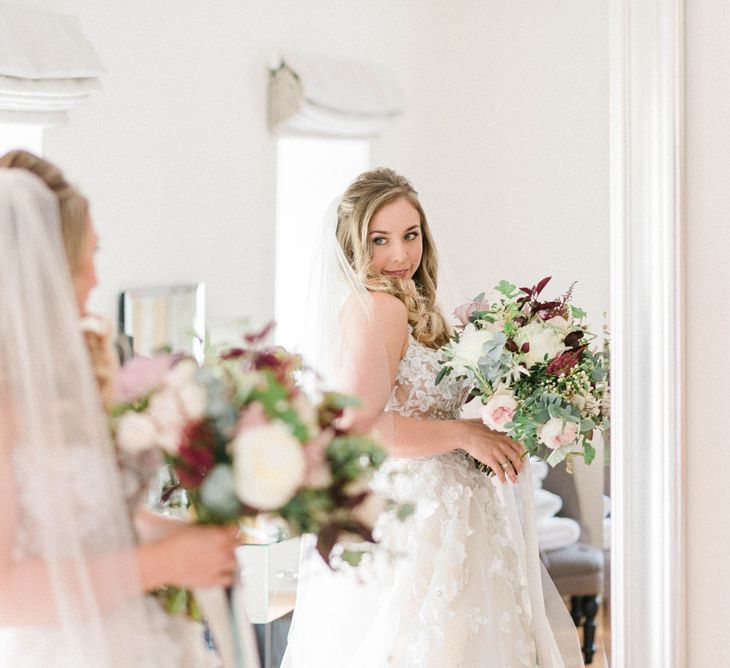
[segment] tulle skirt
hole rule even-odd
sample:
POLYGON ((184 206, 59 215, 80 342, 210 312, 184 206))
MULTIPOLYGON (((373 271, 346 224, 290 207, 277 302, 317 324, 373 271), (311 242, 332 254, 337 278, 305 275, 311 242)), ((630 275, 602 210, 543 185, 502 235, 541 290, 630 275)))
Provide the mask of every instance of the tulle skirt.
MULTIPOLYGON (((575 629, 559 599, 558 610, 563 636, 559 642, 547 625, 542 588, 552 584, 530 576, 522 525, 517 518, 512 494, 475 468, 458 451, 435 457, 390 461, 375 483, 402 500, 414 500, 417 511, 404 523, 391 518, 377 527, 383 552, 364 572, 332 573, 317 556, 311 542, 304 549, 300 587, 284 668, 494 668, 582 666, 575 629)), ((558 593, 550 591, 554 603, 558 593)))

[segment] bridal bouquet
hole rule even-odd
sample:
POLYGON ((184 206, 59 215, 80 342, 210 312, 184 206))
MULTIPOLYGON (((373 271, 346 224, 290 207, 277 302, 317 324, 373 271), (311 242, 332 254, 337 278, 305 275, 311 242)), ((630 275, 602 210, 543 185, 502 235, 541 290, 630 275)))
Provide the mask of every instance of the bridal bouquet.
POLYGON ((442 367, 437 378, 437 384, 446 375, 468 379, 472 384, 471 394, 480 399, 482 420, 491 429, 505 433, 511 438, 522 443, 529 454, 543 456, 552 467, 564 460, 570 471, 572 457, 581 455, 587 464, 595 458, 595 449, 591 442, 597 431, 607 432, 609 424, 608 407, 608 356, 601 350, 592 349, 590 344, 596 338, 583 322, 585 312, 571 304, 572 288, 564 295, 551 301, 540 301, 540 295, 551 278, 547 277, 531 288, 521 288, 502 280, 496 288, 497 298, 487 301, 483 293, 454 312, 460 322, 455 335, 442 349, 442 367))
POLYGON ((167 354, 134 359, 122 369, 119 386, 121 401, 112 411, 112 427, 121 452, 161 451, 187 493, 196 521, 203 523, 226 523, 265 513, 282 519, 295 534, 316 533, 320 553, 329 564, 336 544, 347 541, 348 549, 338 551, 337 558, 356 565, 373 544, 372 528, 381 513, 392 510, 401 516, 409 511, 369 491, 368 483, 387 455, 371 435, 349 433, 339 422, 346 408, 357 403, 352 397, 326 392, 315 402, 294 382, 302 360, 282 348, 261 346, 267 331, 244 337, 246 346, 211 354, 201 367, 190 356, 167 354))

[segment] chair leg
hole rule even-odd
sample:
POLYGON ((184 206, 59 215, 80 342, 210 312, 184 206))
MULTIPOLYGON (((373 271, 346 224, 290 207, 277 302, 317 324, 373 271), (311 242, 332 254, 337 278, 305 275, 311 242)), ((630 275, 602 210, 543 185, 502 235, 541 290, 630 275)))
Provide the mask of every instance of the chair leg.
POLYGON ((582 607, 585 614, 583 653, 586 665, 591 664, 596 650, 595 644, 596 618, 599 608, 599 603, 598 596, 583 596, 582 607))
POLYGON ((571 609, 570 614, 573 621, 578 629, 582 623, 584 615, 583 606, 583 597, 579 596, 571 596, 571 609))

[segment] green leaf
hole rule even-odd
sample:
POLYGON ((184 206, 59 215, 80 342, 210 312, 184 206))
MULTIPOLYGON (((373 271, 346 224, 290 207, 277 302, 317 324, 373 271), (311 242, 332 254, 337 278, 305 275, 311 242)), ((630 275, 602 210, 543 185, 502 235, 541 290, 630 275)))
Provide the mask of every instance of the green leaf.
POLYGON ((595 457, 596 451, 594 447, 588 442, 584 440, 583 446, 584 450, 583 455, 584 462, 587 464, 591 464, 595 457))
POLYGON ((584 317, 586 317, 587 313, 579 307, 571 305, 570 307, 572 316, 577 319, 581 319, 584 317))
POLYGON ((356 397, 336 392, 328 392, 323 395, 323 403, 330 407, 338 409, 344 409, 350 407, 358 407, 362 404, 361 400, 356 397))
POLYGON ((552 451, 550 455, 546 461, 552 467, 556 466, 560 462, 564 460, 570 453, 572 449, 572 445, 566 445, 552 451))
POLYGON ((415 512, 415 508, 414 504, 410 503, 401 503, 397 509, 397 516, 398 520, 402 522, 414 512, 415 512))
POLYGON ((512 297, 514 293, 517 289, 517 286, 505 280, 501 280, 495 288, 498 292, 502 294, 508 298, 512 297))
POLYGON ((341 553, 341 559, 348 564, 353 567, 358 567, 364 555, 364 551, 358 551, 346 549, 341 553))
POLYGON ((438 385, 443 379, 446 374, 450 371, 450 367, 444 366, 443 365, 436 377, 435 381, 435 385, 438 385))
POLYGON ((595 367, 591 373, 591 380, 595 382, 600 382, 604 380, 606 376, 605 370, 600 367, 595 367))
POLYGON ((580 431, 581 433, 585 432, 590 431, 595 428, 595 422, 591 419, 583 419, 580 423, 580 431))

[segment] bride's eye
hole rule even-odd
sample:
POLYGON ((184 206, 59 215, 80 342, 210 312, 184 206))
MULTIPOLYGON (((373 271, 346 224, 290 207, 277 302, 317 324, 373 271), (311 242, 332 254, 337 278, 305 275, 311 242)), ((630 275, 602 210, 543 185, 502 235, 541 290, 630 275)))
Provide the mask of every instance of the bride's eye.
POLYGON ((387 241, 385 237, 376 237, 372 239, 373 246, 374 245, 384 245, 387 241))
POLYGON ((407 233, 404 238, 404 239, 408 241, 413 240, 419 236, 419 234, 416 230, 411 232, 407 233))

